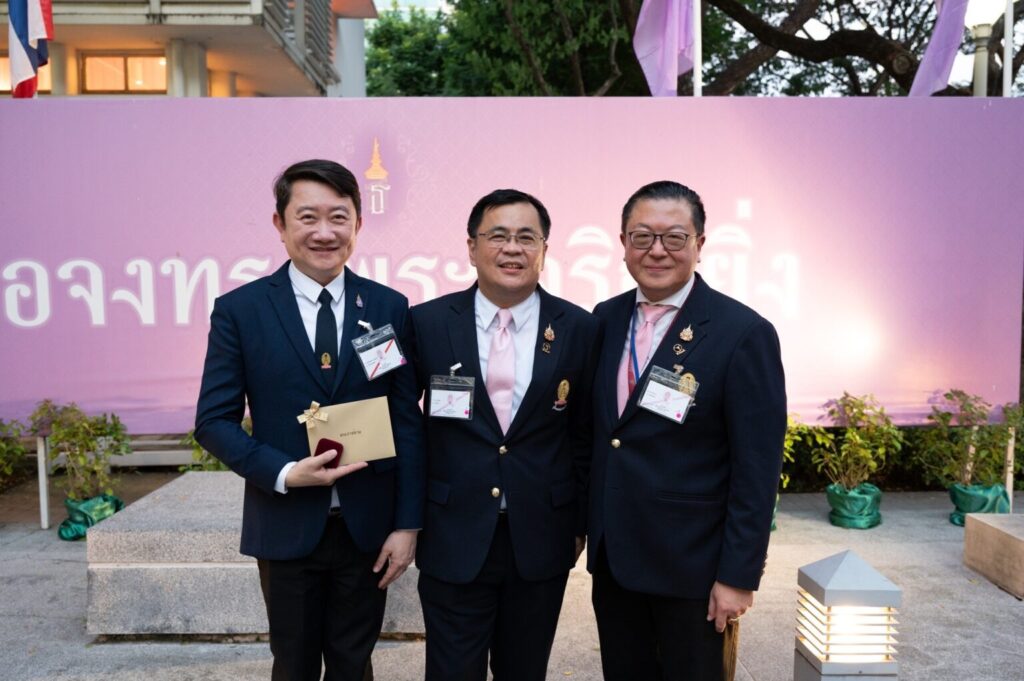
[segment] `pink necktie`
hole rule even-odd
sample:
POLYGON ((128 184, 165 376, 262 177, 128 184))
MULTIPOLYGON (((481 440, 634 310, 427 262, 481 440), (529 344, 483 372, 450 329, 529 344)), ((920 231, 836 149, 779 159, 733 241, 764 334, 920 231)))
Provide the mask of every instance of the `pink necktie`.
POLYGON ((513 392, 515 377, 514 347, 509 327, 513 319, 509 309, 498 309, 499 326, 492 339, 488 360, 486 384, 488 394, 503 433, 507 432, 511 421, 513 392))
MULTIPOLYGON (((674 308, 666 305, 658 305, 647 303, 639 303, 642 321, 638 329, 634 340, 638 365, 641 374, 645 368, 651 349, 655 325, 661 317, 674 308)), ((617 385, 618 409, 620 416, 634 388, 638 377, 633 375, 631 352, 627 349, 625 356, 619 367, 617 385)))

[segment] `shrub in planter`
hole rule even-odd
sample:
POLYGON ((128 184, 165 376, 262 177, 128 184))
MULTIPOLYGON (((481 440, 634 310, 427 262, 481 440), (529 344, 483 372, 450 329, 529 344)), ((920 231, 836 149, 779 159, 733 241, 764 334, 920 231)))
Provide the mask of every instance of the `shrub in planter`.
POLYGON ((65 475, 58 483, 66 492, 65 504, 70 517, 62 523, 59 532, 62 539, 76 539, 85 536, 86 528, 124 507, 123 501, 113 496, 114 481, 111 476, 109 463, 111 456, 130 453, 129 439, 124 427, 116 415, 107 414, 91 417, 82 412, 75 404, 59 405, 48 399, 39 404, 31 416, 31 429, 34 434, 48 437, 51 462, 63 455, 65 475))
POLYGON ((24 459, 26 450, 21 441, 23 426, 16 420, 6 421, 0 420, 0 487, 4 486, 3 481, 12 476, 24 459))
MULTIPOLYGON (((783 457, 783 467, 780 477, 780 489, 786 489, 790 481, 790 474, 786 465, 795 463, 798 447, 811 448, 824 446, 831 441, 831 435, 824 427, 807 425, 798 421, 799 415, 790 413, 787 417, 787 427, 784 438, 783 457)), ((777 530, 776 515, 778 507, 779 495, 777 494, 776 504, 773 512, 771 530, 777 530)))
MULTIPOLYGON (((989 424, 992 406, 980 397, 958 389, 952 389, 943 394, 941 403, 933 406, 928 419, 932 426, 923 433, 924 445, 917 455, 917 461, 929 478, 947 486, 955 509, 950 515, 950 522, 962 526, 965 513, 976 512, 1005 513, 1009 511, 1008 492, 1002 484, 1009 433, 1007 424, 989 424)), ((1009 404, 1004 410, 1004 417, 1013 407, 1009 404)))
POLYGON ((825 403, 827 417, 839 428, 837 437, 829 432, 812 451, 813 460, 819 471, 824 472, 832 482, 825 490, 831 509, 829 517, 833 525, 849 528, 866 529, 881 524, 881 491, 867 480, 885 465, 886 458, 898 452, 902 444, 902 434, 872 395, 854 396, 844 391, 843 397, 825 403))

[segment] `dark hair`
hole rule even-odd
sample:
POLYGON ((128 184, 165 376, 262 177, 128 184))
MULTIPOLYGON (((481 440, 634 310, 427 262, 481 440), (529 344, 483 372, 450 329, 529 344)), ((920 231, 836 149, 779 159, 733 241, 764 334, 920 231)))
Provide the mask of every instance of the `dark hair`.
POLYGON ((333 161, 317 159, 295 162, 275 178, 273 189, 276 201, 276 211, 283 219, 285 210, 291 198, 291 190, 294 182, 304 180, 316 182, 330 187, 342 197, 350 198, 354 205, 357 220, 361 214, 361 203, 359 185, 353 173, 343 166, 333 161))
POLYGON ((659 200, 663 199, 685 201, 690 205, 694 224, 698 236, 703 234, 706 220, 705 210, 700 196, 693 190, 679 183, 672 181, 663 180, 654 182, 646 185, 637 190, 627 201, 622 209, 621 228, 623 233, 625 233, 629 218, 636 203, 642 200, 659 200))
POLYGON ((479 227, 482 222, 485 213, 492 208, 520 203, 530 203, 536 210, 540 219, 540 224, 544 238, 547 239, 550 231, 551 221, 547 210, 539 200, 530 194, 514 189, 498 189, 481 198, 474 206, 471 211, 468 222, 467 231, 471 238, 475 238, 479 227))

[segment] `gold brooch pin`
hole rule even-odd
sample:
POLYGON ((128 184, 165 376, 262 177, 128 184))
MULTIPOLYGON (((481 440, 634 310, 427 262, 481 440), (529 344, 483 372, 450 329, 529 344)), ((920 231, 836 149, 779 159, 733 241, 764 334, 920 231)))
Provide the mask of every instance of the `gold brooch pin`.
POLYGON ((542 345, 541 348, 544 353, 550 354, 551 350, 551 343, 545 341, 542 345))
POLYGON ((570 384, 568 380, 564 379, 559 384, 557 390, 557 398, 554 404, 553 409, 557 411, 561 411, 565 409, 567 405, 567 400, 570 390, 570 384))
POLYGON ((681 344, 675 344, 673 347, 673 351, 677 356, 682 355, 685 351, 685 350, 681 344))
POLYGON ((543 334, 544 339, 549 342, 555 340, 555 334, 550 324, 549 323, 543 334))
POLYGON ((686 342, 692 341, 694 337, 694 334, 692 329, 692 325, 688 325, 686 328, 681 331, 679 335, 680 339, 686 342))
POLYGON ((679 383, 681 391, 692 396, 696 392, 697 384, 695 377, 692 373, 687 372, 681 376, 679 383))

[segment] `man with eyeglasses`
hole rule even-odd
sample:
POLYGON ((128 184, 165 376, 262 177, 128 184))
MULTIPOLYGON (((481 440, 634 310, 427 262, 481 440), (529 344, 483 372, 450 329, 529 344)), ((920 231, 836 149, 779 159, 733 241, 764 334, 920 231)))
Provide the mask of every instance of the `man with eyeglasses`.
POLYGON ((607 332, 595 379, 595 443, 590 492, 588 568, 593 574, 593 595, 605 681, 630 681, 638 679, 717 681, 723 678, 723 635, 751 605, 763 573, 780 470, 786 421, 786 395, 778 338, 772 325, 748 307, 710 288, 695 270, 704 242, 705 210, 695 191, 675 182, 661 181, 641 187, 624 205, 621 222, 625 264, 638 287, 598 305, 595 312, 607 332))
POLYGON ((551 222, 542 202, 519 190, 501 189, 486 195, 473 207, 468 222, 468 254, 479 280, 471 287, 412 308, 418 382, 423 391, 427 438, 428 502, 416 560, 420 573, 419 589, 426 628, 426 680, 486 681, 488 658, 495 681, 543 681, 568 575, 584 547, 587 481, 591 448, 591 386, 600 340, 600 325, 591 314, 539 287, 551 222))

